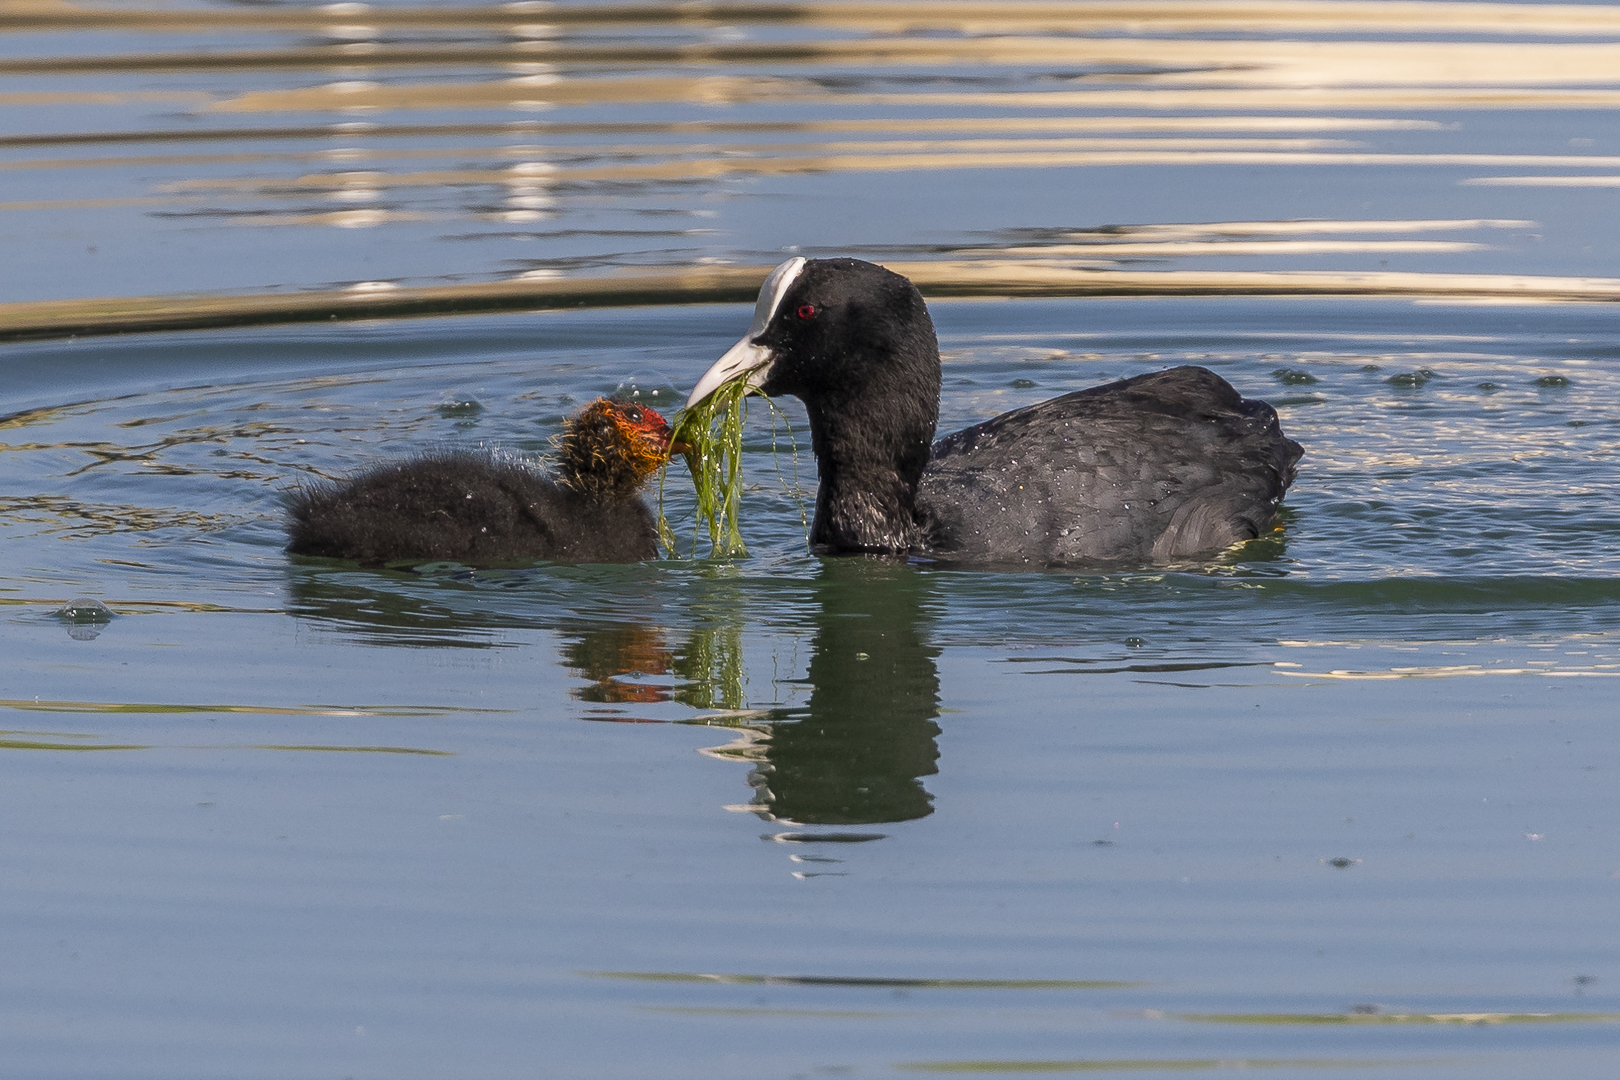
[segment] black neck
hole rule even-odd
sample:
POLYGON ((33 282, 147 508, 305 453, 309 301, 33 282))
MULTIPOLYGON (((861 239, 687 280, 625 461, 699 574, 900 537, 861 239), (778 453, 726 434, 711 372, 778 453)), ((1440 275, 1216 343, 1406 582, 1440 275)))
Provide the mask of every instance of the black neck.
POLYGON ((904 552, 920 546, 922 535, 915 516, 916 490, 929 457, 938 397, 927 397, 919 410, 912 401, 890 411, 856 397, 816 403, 809 411, 812 440, 821 476, 811 537, 811 545, 842 551, 904 552))

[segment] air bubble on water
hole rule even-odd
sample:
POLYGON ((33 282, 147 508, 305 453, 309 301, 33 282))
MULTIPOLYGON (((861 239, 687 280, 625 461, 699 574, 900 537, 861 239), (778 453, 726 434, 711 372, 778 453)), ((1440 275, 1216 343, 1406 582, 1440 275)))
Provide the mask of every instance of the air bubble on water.
POLYGON ((94 640, 115 616, 115 612, 97 600, 86 598, 75 598, 53 614, 64 623, 70 636, 76 640, 94 640))
POLYGON ((684 406, 686 394, 677 388, 674 382, 660 372, 636 373, 620 382, 609 396, 611 400, 632 402, 653 408, 670 420, 670 413, 684 406))

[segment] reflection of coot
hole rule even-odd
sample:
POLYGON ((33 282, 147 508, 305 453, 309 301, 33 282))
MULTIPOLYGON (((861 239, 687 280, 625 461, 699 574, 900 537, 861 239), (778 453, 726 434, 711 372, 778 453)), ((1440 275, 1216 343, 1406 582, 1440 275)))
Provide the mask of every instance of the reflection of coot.
POLYGON ((577 562, 632 562, 656 557, 656 533, 651 513, 636 495, 643 482, 667 459, 669 427, 656 411, 632 404, 599 399, 565 423, 556 475, 544 477, 522 462, 470 451, 435 451, 398 463, 377 465, 344 482, 310 484, 288 496, 289 553, 356 560, 369 566, 392 562, 449 560, 483 563, 528 559, 553 559, 577 562))
POLYGON ((806 710, 785 711, 784 719, 771 723, 761 749, 765 760, 749 779, 757 789, 755 801, 775 817, 805 824, 850 824, 904 821, 929 815, 932 799, 919 778, 937 773, 939 684, 935 661, 939 649, 928 645, 922 619, 928 579, 911 566, 876 560, 824 560, 816 584, 819 614, 808 675, 812 690, 806 710))

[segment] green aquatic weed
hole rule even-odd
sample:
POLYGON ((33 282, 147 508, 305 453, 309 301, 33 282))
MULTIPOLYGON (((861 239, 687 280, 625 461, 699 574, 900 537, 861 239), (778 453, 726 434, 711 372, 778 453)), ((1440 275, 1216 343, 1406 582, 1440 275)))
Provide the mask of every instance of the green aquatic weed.
MULTIPOLYGON (((738 378, 723 384, 701 401, 678 414, 671 435, 671 448, 684 444, 684 454, 694 486, 696 503, 693 549, 695 554, 698 530, 707 524, 711 547, 710 557, 723 558, 747 555, 738 525, 741 485, 740 463, 748 387, 746 379, 738 378)), ((661 481, 658 526, 661 542, 671 557, 678 557, 674 533, 663 511, 663 485, 661 481)))
MULTIPOLYGON (((700 531, 706 526, 710 541, 712 558, 730 558, 748 555, 738 527, 742 487, 741 456, 748 395, 752 392, 745 373, 725 383, 701 401, 677 414, 672 428, 670 447, 681 447, 695 488, 695 520, 692 550, 695 556, 700 531)), ((680 558, 676 536, 664 512, 664 477, 660 478, 657 523, 660 542, 669 558, 680 558)), ((792 490, 796 499, 800 498, 797 476, 797 448, 789 423, 790 457, 793 463, 792 490)), ((775 420, 783 414, 767 396, 762 399, 772 411, 772 454, 777 457, 775 420)), ((801 522, 805 517, 800 499, 801 522)))

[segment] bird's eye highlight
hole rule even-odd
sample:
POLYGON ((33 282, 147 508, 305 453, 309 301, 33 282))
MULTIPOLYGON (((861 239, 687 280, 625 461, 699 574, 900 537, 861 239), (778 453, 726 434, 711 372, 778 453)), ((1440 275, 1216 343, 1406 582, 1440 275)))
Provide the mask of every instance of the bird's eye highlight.
POLYGON ((819 310, 812 304, 803 304, 797 310, 797 314, 800 319, 806 320, 814 318, 819 310))

